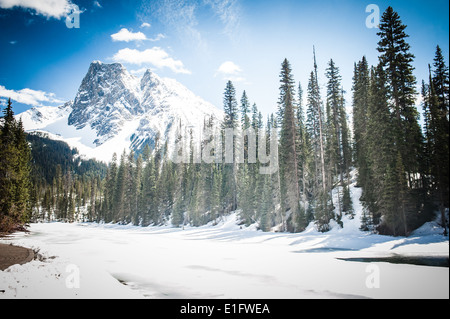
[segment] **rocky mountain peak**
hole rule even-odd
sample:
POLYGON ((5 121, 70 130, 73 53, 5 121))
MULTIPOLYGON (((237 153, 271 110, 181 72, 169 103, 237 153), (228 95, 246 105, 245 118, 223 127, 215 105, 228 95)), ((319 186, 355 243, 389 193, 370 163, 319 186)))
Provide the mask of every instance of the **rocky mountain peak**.
POLYGON ((223 117, 223 112, 196 95, 176 80, 159 77, 156 73, 149 70, 140 78, 130 74, 122 64, 118 63, 108 64, 98 61, 93 61, 89 68, 70 107, 64 109, 69 112, 59 112, 38 108, 26 112, 27 123, 31 130, 47 131, 62 138, 66 135, 73 139, 78 135, 83 136, 78 142, 87 141, 87 144, 73 145, 81 150, 86 145, 88 149, 95 148, 91 152, 107 157, 113 151, 121 154, 124 147, 136 150, 142 147, 147 143, 153 145, 157 135, 162 141, 169 140, 175 136, 175 130, 181 126, 190 127, 196 127, 200 131, 206 118, 214 118, 218 123, 223 117), (68 119, 63 126, 64 118, 68 119), (106 154, 102 149, 108 150, 106 154), (52 119, 58 122, 52 123, 52 119))

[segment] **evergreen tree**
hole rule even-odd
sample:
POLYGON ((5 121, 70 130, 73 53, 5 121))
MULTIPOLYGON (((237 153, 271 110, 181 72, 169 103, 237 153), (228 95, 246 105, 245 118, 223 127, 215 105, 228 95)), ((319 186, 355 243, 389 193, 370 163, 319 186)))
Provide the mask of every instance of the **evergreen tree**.
POLYGON ((340 118, 340 124, 342 155, 342 173, 345 174, 346 179, 341 175, 341 183, 343 186, 342 210, 345 214, 351 218, 354 218, 355 214, 353 207, 353 203, 351 197, 350 187, 351 181, 350 171, 353 164, 353 152, 351 144, 351 133, 349 127, 348 118, 345 105, 344 91, 342 88, 341 93, 341 100, 340 107, 341 105, 340 118))
POLYGON ((125 193, 126 199, 125 208, 124 206, 125 212, 124 214, 125 218, 125 223, 132 223, 135 219, 134 215, 136 211, 136 209, 138 198, 138 184, 139 182, 137 176, 137 169, 135 155, 133 150, 128 154, 127 165, 127 169, 126 188, 125 193))
POLYGON ((354 141, 354 149, 355 163, 358 170, 357 185, 363 188, 363 194, 361 199, 364 199, 364 193, 368 180, 367 145, 367 140, 368 136, 367 131, 369 99, 369 88, 370 82, 369 73, 370 73, 366 57, 364 56, 361 61, 356 64, 355 63, 353 81, 353 119, 354 141))
POLYGON ((258 108, 255 102, 252 107, 252 112, 251 110, 252 115, 251 120, 251 127, 256 131, 258 127, 258 120, 259 114, 258 108))
MULTIPOLYGON (((340 115, 342 107, 341 106, 340 92, 341 88, 341 77, 339 73, 339 69, 335 66, 333 59, 329 60, 329 66, 326 71, 326 77, 328 78, 327 89, 327 128, 326 132, 327 140, 327 153, 328 167, 332 169, 328 170, 329 176, 328 181, 329 185, 334 185, 334 177, 338 176, 341 186, 343 186, 343 169, 342 150, 341 139, 342 141, 341 130, 340 115)), ((342 199, 340 193, 339 187, 337 187, 338 194, 337 198, 338 210, 337 219, 339 223, 342 218, 342 199)))
MULTIPOLYGON (((282 203, 281 184, 281 174, 280 169, 277 169, 275 173, 266 177, 264 186, 266 193, 271 195, 263 199, 269 202, 264 203, 263 220, 264 224, 261 224, 262 227, 270 229, 278 225, 285 227, 285 217, 282 203)), ((269 117, 266 129, 266 153, 270 151, 270 141, 276 137, 271 134, 278 129, 277 117, 272 113, 269 117)), ((285 231, 285 228, 282 228, 278 231, 285 231)))
POLYGON ((416 92, 416 79, 413 73, 414 68, 412 64, 415 56, 409 52, 411 46, 405 41, 408 36, 405 32, 406 25, 403 25, 397 12, 394 11, 392 7, 388 7, 381 19, 379 37, 378 50, 381 54, 379 58, 380 62, 386 73, 389 86, 389 96, 392 101, 392 111, 395 121, 393 136, 397 150, 400 152, 405 169, 405 173, 408 179, 407 183, 410 188, 415 186, 416 181, 415 176, 419 171, 420 165, 419 161, 423 146, 422 136, 420 127, 418 123, 419 114, 415 106, 416 92))
POLYGON ((115 192, 114 200, 115 202, 113 216, 114 216, 113 221, 117 223, 122 223, 125 221, 126 189, 128 171, 127 164, 127 158, 125 150, 124 150, 121 156, 120 163, 118 169, 115 187, 114 186, 115 192))
POLYGON ((234 128, 238 127, 238 121, 239 117, 238 114, 238 110, 236 98, 236 92, 233 83, 230 81, 228 81, 225 89, 223 101, 224 103, 224 107, 225 117, 223 123, 224 128, 234 128))
POLYGON ((132 192, 132 224, 138 226, 140 223, 140 206, 142 186, 143 163, 143 156, 139 155, 136 161, 136 165, 134 179, 132 186, 133 191, 132 192))
POLYGON ((442 50, 439 46, 437 46, 433 65, 434 67, 432 79, 433 84, 435 92, 439 100, 439 109, 443 112, 442 116, 448 118, 449 111, 450 89, 449 71, 449 67, 446 65, 442 50))
POLYGON ((253 105, 253 110, 252 121, 247 114, 250 110, 250 105, 245 90, 241 100, 241 108, 242 120, 240 130, 240 140, 238 141, 236 146, 243 146, 243 157, 238 165, 238 174, 237 178, 238 182, 237 194, 239 205, 240 215, 240 219, 242 223, 249 225, 255 221, 257 213, 256 202, 256 183, 257 177, 256 172, 257 164, 250 161, 249 146, 255 147, 253 139, 254 137, 257 146, 257 133, 259 122, 258 110, 256 104, 253 105))
POLYGON ((139 213, 142 226, 149 226, 152 222, 155 223, 158 209, 156 185, 157 185, 155 160, 152 156, 145 164, 145 167, 142 174, 142 189, 140 199, 140 208, 139 213))
POLYGON ((390 111, 388 86, 387 86, 386 75, 381 65, 376 68, 372 68, 371 75, 369 95, 367 131, 365 139, 365 149, 367 153, 365 157, 367 161, 367 179, 364 188, 365 197, 363 202, 367 211, 371 213, 370 224, 370 228, 377 227, 381 221, 381 217, 392 212, 396 209, 396 188, 397 182, 394 170, 396 159, 394 144, 392 137, 392 132, 394 124, 394 120, 390 111))
POLYGON ((15 141, 18 154, 16 166, 16 170, 15 197, 14 199, 16 208, 18 211, 18 220, 22 223, 24 223, 30 219, 31 209, 30 205, 31 175, 31 169, 30 165, 31 161, 31 153, 30 148, 26 139, 26 135, 24 131, 22 120, 20 119, 15 130, 15 141))
POLYGON ((404 168, 404 174, 396 174, 397 179, 404 175, 405 181, 399 181, 398 185, 406 185, 405 193, 416 201, 416 205, 411 205, 412 210, 404 213, 405 220, 402 229, 395 229, 397 235, 405 235, 409 232, 410 224, 406 217, 411 215, 414 219, 413 213, 417 214, 414 207, 419 205, 425 199, 421 196, 410 196, 420 189, 422 182, 421 178, 423 165, 423 136, 418 122, 419 114, 415 106, 416 84, 412 63, 415 56, 409 52, 410 46, 405 39, 409 36, 405 33, 406 25, 402 24, 399 15, 389 6, 381 18, 379 37, 378 50, 381 54, 379 60, 385 71, 389 90, 389 97, 392 102, 393 126, 392 134, 394 142, 393 146, 400 157, 397 161, 396 169, 404 168))
POLYGON ((250 112, 250 104, 246 91, 244 91, 241 100, 241 106, 240 110, 241 114, 241 126, 243 130, 244 130, 250 127, 250 119, 248 115, 250 112))
MULTIPOLYGON (((341 219, 343 212, 352 213, 352 206, 348 186, 345 179, 345 175, 348 177, 351 163, 351 153, 348 133, 347 115, 345 109, 345 103, 341 81, 342 79, 339 69, 331 58, 326 74, 328 81, 327 85, 328 125, 327 143, 328 151, 329 167, 334 168, 335 175, 338 176, 339 184, 343 191, 342 198, 340 194, 340 187, 337 188, 338 194, 338 199, 339 219, 341 219)), ((331 177, 330 183, 334 184, 334 176, 331 177)))
POLYGON ((185 185, 185 171, 186 165, 182 164, 178 164, 176 172, 176 180, 174 192, 175 201, 172 214, 172 222, 171 220, 173 226, 178 227, 182 224, 184 225, 185 222, 184 217, 184 213, 186 212, 185 195, 186 188, 185 185))
MULTIPOLYGON (((98 192, 97 186, 97 182, 95 178, 93 178, 89 180, 90 192, 89 204, 88 213, 88 220, 92 222, 96 220, 97 210, 97 190, 98 192)), ((68 203, 67 205, 69 209, 69 197, 68 199, 68 203)))
POLYGON ((118 204, 115 196, 116 194, 115 189, 116 191, 116 183, 118 167, 117 160, 117 155, 118 154, 114 153, 107 173, 105 184, 105 204, 103 208, 104 214, 103 212, 104 216, 103 220, 107 223, 114 220, 114 213, 116 212, 116 208, 118 204))
POLYGON ((220 191, 222 182, 222 173, 219 165, 215 164, 211 164, 211 168, 212 172, 211 174, 212 178, 210 199, 210 203, 211 216, 212 220, 216 220, 219 218, 222 211, 221 199, 220 195, 221 195, 220 191))
MULTIPOLYGON (((436 178, 437 195, 439 204, 438 204, 441 215, 441 222, 444 228, 448 227, 445 215, 445 208, 449 209, 449 143, 449 114, 450 92, 450 87, 449 68, 446 64, 444 58, 441 48, 437 45, 434 63, 433 77, 431 81, 435 92, 438 98, 438 107, 435 114, 431 114, 435 119, 436 126, 435 131, 436 131, 434 169, 434 174, 436 178)), ((446 230, 443 233, 448 234, 446 230)))
MULTIPOLYGON (((213 163, 202 163, 200 169, 200 178, 204 180, 203 187, 199 196, 204 198, 204 210, 209 212, 209 221, 217 221, 222 212, 221 207, 220 190, 221 178, 220 164, 212 162, 213 163)), ((217 134, 217 130, 214 123, 214 119, 212 116, 206 118, 204 124, 204 134, 205 138, 202 142, 203 149, 205 150, 206 145, 212 146, 215 141, 214 139, 217 134)), ((216 156, 216 149, 217 145, 214 145, 214 149, 210 149, 208 156, 216 156)))
POLYGON ((156 183, 155 197, 154 200, 156 204, 154 209, 155 223, 160 225, 167 221, 174 208, 174 200, 175 178, 176 165, 172 161, 168 160, 168 154, 162 150, 167 150, 167 140, 162 148, 156 151, 155 159, 154 172, 156 183))
POLYGON ((310 210, 309 200, 309 196, 312 192, 311 185, 312 182, 311 177, 311 173, 309 169, 313 160, 313 156, 311 148, 311 139, 307 130, 303 104, 303 90, 300 82, 299 84, 298 91, 297 122, 298 122, 298 137, 300 142, 299 145, 298 158, 300 177, 299 185, 301 193, 301 202, 299 216, 300 220, 298 222, 301 228, 306 227, 312 220, 312 216, 308 216, 307 212, 310 210))
POLYGON ((9 231, 14 227, 17 220, 17 216, 18 212, 15 207, 14 198, 15 193, 14 184, 16 177, 15 166, 18 156, 17 150, 14 146, 14 135, 15 123, 11 100, 9 99, 7 106, 4 111, 3 122, 1 127, 0 162, 0 231, 9 231))
MULTIPOLYGON (((68 208, 68 221, 70 222, 74 222, 76 219, 76 212, 75 193, 75 189, 73 184, 71 188, 70 188, 68 208)), ((97 221, 98 223, 98 220, 97 221)))
POLYGON ((29 220, 31 212, 30 199, 31 184, 30 163, 30 149, 26 139, 22 123, 15 120, 11 99, 9 99, 0 123, 0 232, 8 232, 18 227, 22 226, 29 220))
POLYGON ((449 164, 449 150, 448 146, 449 134, 448 103, 445 91, 448 92, 448 69, 443 62, 439 46, 436 53, 434 77, 433 78, 430 66, 429 85, 422 84, 422 92, 424 103, 425 133, 426 139, 426 149, 428 169, 427 173, 431 177, 427 185, 431 194, 431 199, 438 207, 441 214, 441 223, 444 229, 444 233, 447 234, 447 223, 445 215, 445 208, 449 208, 449 172, 448 168, 449 164), (436 84, 439 88, 438 92, 436 89, 436 84), (447 76, 447 81, 444 77, 447 76))
POLYGON ((333 208, 331 204, 331 188, 326 177, 327 172, 329 171, 325 164, 325 153, 326 147, 325 142, 325 116, 322 103, 318 81, 318 76, 316 59, 314 51, 314 71, 311 72, 308 85, 307 98, 307 130, 311 138, 311 144, 314 156, 314 159, 311 163, 311 171, 313 176, 312 189, 313 194, 310 203, 310 208, 314 210, 316 225, 320 231, 328 231, 329 227, 329 222, 333 216, 333 208))
POLYGON ((252 123, 250 118, 248 115, 250 112, 250 103, 246 91, 244 91, 241 100, 241 105, 240 109, 241 113, 241 122, 240 129, 242 136, 241 140, 237 143, 243 143, 243 158, 238 165, 238 174, 237 178, 238 182, 237 189, 237 194, 239 205, 239 209, 241 210, 240 217, 243 223, 250 224, 254 221, 256 212, 254 197, 255 187, 254 183, 256 177, 254 173, 255 167, 255 163, 249 163, 249 140, 248 129, 252 128, 254 133, 258 125, 257 108, 255 104, 253 110, 254 114, 252 117, 255 123, 252 123))
POLYGON ((383 215, 384 217, 384 224, 394 236, 407 234, 408 230, 407 218, 408 212, 408 204, 410 200, 408 196, 406 181, 404 177, 404 169, 402 161, 402 157, 400 153, 398 153, 396 159, 394 167, 388 167, 386 178, 386 188, 383 193, 383 198, 386 204, 385 210, 383 215))
MULTIPOLYGON (((224 133, 223 139, 226 149, 224 149, 222 154, 225 154, 225 162, 222 192, 227 207, 226 211, 235 211, 238 207, 237 197, 238 185, 237 179, 238 169, 236 146, 237 138, 233 135, 231 142, 228 140, 224 133)), ((235 89, 232 82, 228 80, 224 94, 224 106, 225 116, 222 125, 223 130, 235 130, 238 126, 238 112, 235 89)))
POLYGON ((299 175, 298 153, 299 147, 298 127, 297 116, 295 106, 296 104, 295 99, 294 82, 292 76, 292 70, 289 62, 286 58, 282 64, 282 68, 280 76, 281 85, 280 90, 279 109, 283 117, 281 124, 279 157, 280 163, 282 204, 285 212, 290 212, 290 217, 286 218, 287 228, 293 231, 299 231, 297 223, 296 225, 300 211, 299 204, 300 200, 299 175))

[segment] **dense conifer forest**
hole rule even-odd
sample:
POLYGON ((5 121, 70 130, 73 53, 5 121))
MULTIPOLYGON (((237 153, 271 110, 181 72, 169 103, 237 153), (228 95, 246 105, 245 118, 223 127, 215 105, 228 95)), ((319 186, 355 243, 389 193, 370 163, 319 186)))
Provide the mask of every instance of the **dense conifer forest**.
MULTIPOLYGON (((239 161, 235 152, 232 158, 224 158, 225 149, 214 148, 214 155, 223 157, 211 163, 195 161, 194 138, 183 144, 190 160, 178 164, 170 159, 168 145, 157 138, 154 148, 147 146, 138 150, 116 154, 108 165, 91 160, 85 160, 66 144, 37 134, 25 134, 20 120, 14 119, 11 100, 5 107, 0 125, 0 231, 9 231, 30 221, 86 221, 146 226, 170 223, 177 228, 187 224, 198 226, 219 220, 221 216, 237 211, 243 225, 257 224, 262 231, 302 232, 312 221, 321 232, 329 231, 331 219, 340 224, 344 214, 353 219, 354 211, 350 189, 352 171, 357 171, 357 184, 363 191, 361 199, 364 206, 362 230, 403 237, 440 213, 443 231, 447 232, 446 212, 449 206, 449 70, 441 49, 437 45, 434 61, 430 61, 428 79, 422 79, 422 92, 417 92, 417 85, 406 27, 397 13, 390 6, 382 16, 378 36, 379 64, 370 67, 365 56, 354 63, 353 88, 343 88, 340 67, 331 58, 325 68, 326 90, 318 83, 319 73, 314 51, 308 83, 296 83, 290 62, 286 59, 280 64, 278 109, 265 119, 245 91, 238 93, 231 81, 227 82, 223 95, 224 118, 220 126, 219 137, 224 140, 226 128, 238 132, 230 141, 234 150, 240 142, 245 157, 239 161), (264 150, 259 144, 263 138, 266 142, 266 154, 271 153, 270 140, 277 139, 277 169, 272 174, 260 174, 267 164, 261 160, 264 150), (352 101, 345 101, 344 90, 352 90, 352 101), (255 160, 250 156, 252 147, 257 150, 255 160), (352 106, 352 115, 346 112, 348 104, 352 106), (419 110, 416 103, 420 95, 422 100, 419 110)), ((213 128, 212 119, 205 118, 204 131, 213 128)), ((186 133, 180 129, 179 139, 186 139, 186 133)), ((205 146, 209 141, 205 139, 200 142, 205 146)))

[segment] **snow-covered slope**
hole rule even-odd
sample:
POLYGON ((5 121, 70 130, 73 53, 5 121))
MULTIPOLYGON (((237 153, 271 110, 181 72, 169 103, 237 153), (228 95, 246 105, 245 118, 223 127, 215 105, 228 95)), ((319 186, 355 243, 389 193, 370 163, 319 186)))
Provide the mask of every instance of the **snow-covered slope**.
POLYGON ((162 78, 148 70, 141 79, 133 76, 120 63, 108 64, 96 61, 91 64, 74 100, 59 107, 36 107, 18 115, 22 120, 27 131, 39 131, 49 133, 50 137, 62 139, 78 149, 83 156, 109 162, 114 152, 120 153, 124 150, 139 149, 146 143, 154 145, 156 137, 160 137, 162 144, 167 140, 174 141, 177 128, 181 127, 193 129, 194 133, 201 131, 205 119, 210 118, 217 123, 223 117, 223 113, 213 105, 198 97, 181 84, 173 79, 162 78))
POLYGON ((59 107, 51 107, 47 106, 39 107, 34 107, 18 116, 23 119, 22 120, 26 130, 36 130, 41 128, 46 127, 65 118, 67 119, 68 116, 72 111, 73 102, 71 101, 59 107))

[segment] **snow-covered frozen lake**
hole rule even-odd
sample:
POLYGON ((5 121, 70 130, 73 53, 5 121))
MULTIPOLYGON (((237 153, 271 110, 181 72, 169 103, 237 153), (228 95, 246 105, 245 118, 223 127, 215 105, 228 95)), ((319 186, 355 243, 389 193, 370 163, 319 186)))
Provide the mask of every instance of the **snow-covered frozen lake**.
POLYGON ((230 215, 218 225, 195 228, 176 229, 168 227, 141 227, 90 224, 66 224, 60 223, 32 224, 28 234, 19 233, 8 239, 2 238, 0 242, 26 246, 39 251, 40 259, 21 266, 15 265, 0 274, 0 298, 163 298, 178 299, 216 298, 251 299, 347 298, 449 298, 449 268, 380 262, 345 261, 341 258, 373 258, 397 255, 408 256, 449 257, 449 239, 433 232, 404 238, 396 238, 362 233, 352 226, 352 221, 346 221, 344 229, 335 229, 325 234, 318 233, 311 227, 303 234, 264 233, 236 225, 236 215, 230 215))

